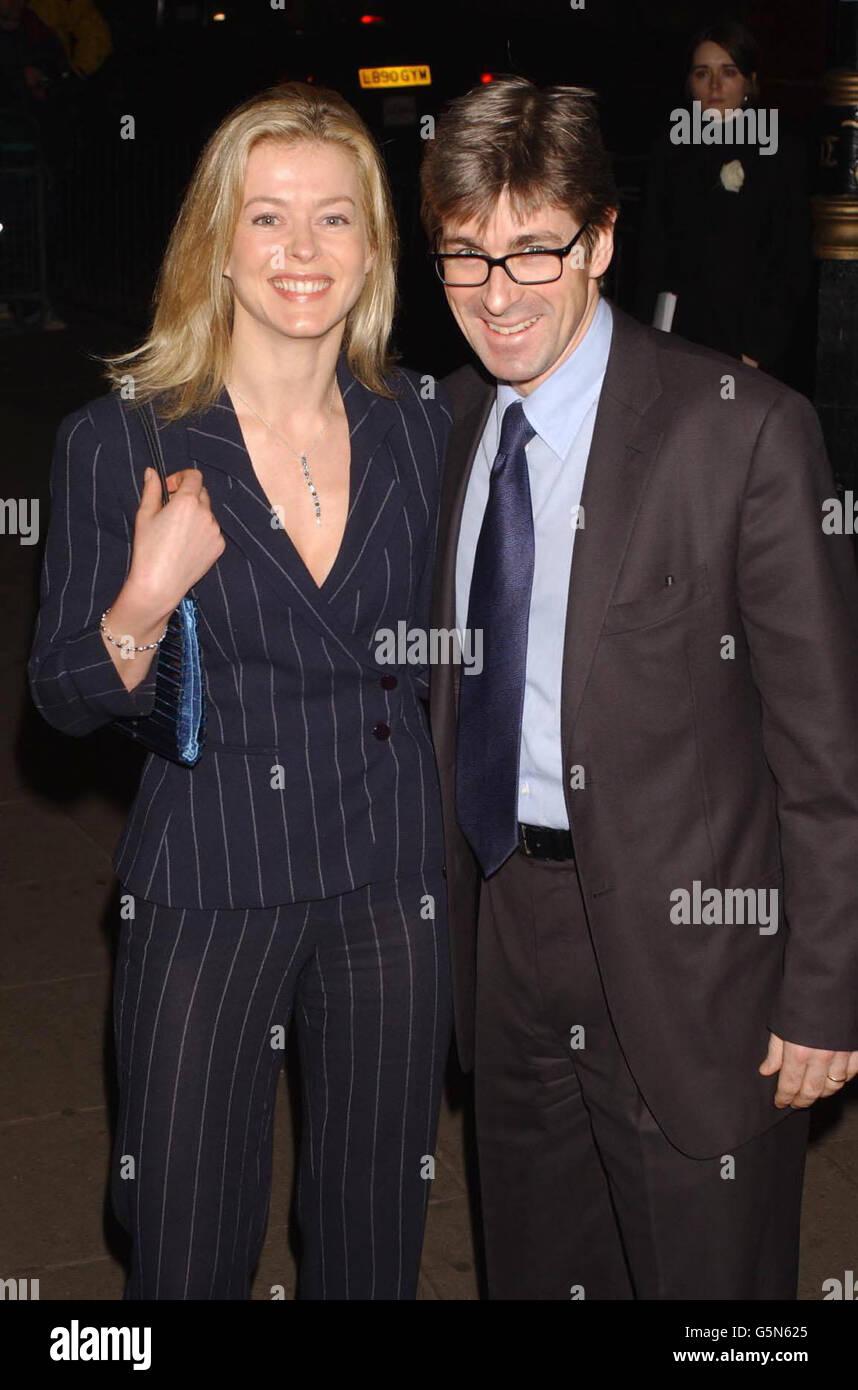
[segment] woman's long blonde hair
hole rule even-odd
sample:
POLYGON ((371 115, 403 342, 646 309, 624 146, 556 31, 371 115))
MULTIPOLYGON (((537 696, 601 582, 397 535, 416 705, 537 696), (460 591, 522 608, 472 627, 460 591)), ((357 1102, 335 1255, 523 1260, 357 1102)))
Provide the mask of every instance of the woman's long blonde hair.
POLYGON ((261 140, 287 144, 310 141, 332 142, 350 151, 357 168, 369 241, 375 255, 360 297, 347 317, 343 345, 352 374, 369 389, 389 397, 392 393, 385 378, 392 366, 389 343, 395 304, 396 227, 388 181, 379 152, 361 118, 336 91, 292 81, 269 89, 241 104, 224 119, 202 151, 169 239, 154 295, 154 312, 150 334, 139 347, 123 354, 101 358, 112 386, 127 389, 130 377, 135 401, 160 396, 158 410, 163 419, 174 420, 212 405, 223 386, 229 360, 233 317, 233 282, 221 272, 230 255, 242 199, 248 155, 261 140))

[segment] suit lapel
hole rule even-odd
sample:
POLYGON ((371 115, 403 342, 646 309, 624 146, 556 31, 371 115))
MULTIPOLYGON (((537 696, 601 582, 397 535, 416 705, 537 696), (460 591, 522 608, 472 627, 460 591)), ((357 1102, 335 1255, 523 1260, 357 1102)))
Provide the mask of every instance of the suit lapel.
MULTIPOLYGON (((456 602, 455 581, 457 549, 466 492, 479 442, 495 398, 495 388, 475 375, 475 389, 463 413, 455 419, 450 436, 441 497, 440 533, 442 544, 438 560, 439 587, 435 609, 438 618, 437 626, 449 629, 456 625, 456 602)), ((453 681, 453 697, 457 699, 461 672, 460 666, 445 665, 436 668, 440 698, 444 698, 446 682, 453 681)))
POLYGON ((561 730, 565 761, 607 609, 630 538, 647 479, 662 436, 646 413, 661 392, 654 351, 646 330, 612 305, 613 325, 612 341, 589 453, 581 499, 584 523, 575 538, 566 616, 561 705, 561 730))
POLYGON ((338 377, 349 422, 351 450, 350 499, 348 519, 341 548, 321 591, 328 602, 334 604, 345 589, 354 587, 364 573, 375 568, 386 538, 393 524, 402 513, 404 499, 388 437, 400 418, 398 409, 394 403, 369 391, 352 377, 343 354, 338 365, 338 377))
POLYGON ((275 517, 255 474, 229 394, 224 387, 214 405, 185 422, 187 454, 203 471, 215 515, 224 533, 235 543, 278 598, 290 605, 362 660, 372 666, 371 656, 338 622, 336 601, 346 587, 352 589, 377 559, 379 549, 402 509, 402 493, 386 438, 399 417, 395 406, 355 381, 342 353, 336 369, 349 423, 351 456, 349 513, 340 550, 323 585, 318 588, 284 529, 271 524, 275 517))

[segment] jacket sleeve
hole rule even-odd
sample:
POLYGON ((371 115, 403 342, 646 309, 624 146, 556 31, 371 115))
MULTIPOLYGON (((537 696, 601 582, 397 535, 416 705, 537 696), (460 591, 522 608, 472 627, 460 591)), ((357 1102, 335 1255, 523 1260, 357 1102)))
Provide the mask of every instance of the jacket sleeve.
POLYGON ((29 7, 59 40, 71 67, 80 77, 88 77, 97 70, 113 50, 109 26, 92 0, 30 0, 29 7))
POLYGON ((51 469, 50 484, 51 509, 40 580, 40 604, 27 675, 34 703, 49 724, 72 736, 82 736, 118 717, 150 714, 154 704, 158 654, 157 649, 145 678, 131 693, 126 689, 98 631, 101 614, 114 601, 126 578, 132 550, 133 518, 126 517, 119 504, 114 476, 115 458, 98 437, 87 409, 69 415, 59 426, 51 469))
POLYGON ((764 752, 775 780, 784 888, 777 930, 787 932, 781 992, 767 1026, 788 1041, 812 1047, 850 1051, 858 1047, 858 765, 858 580, 849 536, 823 532, 823 501, 837 497, 817 418, 807 400, 786 390, 770 408, 756 442, 742 507, 737 577, 740 609, 749 645, 753 676, 760 695, 764 752))
POLYGON ((88 77, 100 67, 113 50, 113 46, 109 27, 92 0, 74 0, 69 7, 69 18, 74 40, 74 46, 70 58, 71 65, 81 76, 88 77))

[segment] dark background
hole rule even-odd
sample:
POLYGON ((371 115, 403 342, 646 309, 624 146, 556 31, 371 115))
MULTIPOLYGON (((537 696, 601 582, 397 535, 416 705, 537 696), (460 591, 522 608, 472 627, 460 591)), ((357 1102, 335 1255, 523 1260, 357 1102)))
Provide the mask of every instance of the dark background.
MULTIPOLYGON (((231 0, 222 6, 151 0, 100 0, 113 33, 115 53, 95 75, 66 98, 60 234, 51 255, 52 296, 65 314, 88 310, 120 326, 115 347, 129 345, 145 328, 157 268, 187 180, 206 137, 233 106, 268 85, 293 77, 335 87, 360 111, 381 144, 391 174, 402 238, 400 292, 409 314, 396 322, 396 345, 407 364, 439 374, 462 362, 468 351, 450 320, 429 265, 417 211, 417 172, 422 146, 418 120, 493 72, 517 72, 539 82, 590 86, 598 92, 606 143, 613 155, 622 200, 615 259, 604 290, 623 308, 633 301, 637 224, 648 149, 682 99, 687 40, 700 25, 724 12, 718 5, 689 0, 645 4, 640 0, 587 0, 584 10, 573 10, 567 0, 446 0, 365 4, 355 0, 288 0, 284 10, 272 10, 268 0, 231 0), (359 88, 358 68, 392 63, 430 64, 433 85, 393 93, 359 88), (136 120, 136 139, 119 139, 120 119, 130 113, 136 120), (384 22, 361 22, 370 13, 384 22)), ((799 134, 807 154, 808 188, 814 188, 822 119, 822 74, 833 45, 833 5, 823 0, 772 0, 731 6, 728 13, 749 23, 761 46, 761 105, 778 107, 780 124, 799 134)), ((810 296, 791 383, 812 396, 816 308, 810 296)))

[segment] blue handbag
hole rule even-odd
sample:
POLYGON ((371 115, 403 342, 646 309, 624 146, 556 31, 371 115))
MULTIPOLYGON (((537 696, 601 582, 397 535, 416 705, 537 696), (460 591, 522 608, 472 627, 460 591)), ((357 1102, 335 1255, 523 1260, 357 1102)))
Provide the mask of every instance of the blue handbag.
MULTIPOLYGON (((171 615, 157 654, 156 689, 153 710, 149 715, 126 717, 113 720, 110 727, 140 743, 156 754, 187 767, 192 767, 199 761, 205 741, 206 715, 205 691, 198 634, 198 610, 191 590, 171 615)), ((153 407, 150 403, 136 409, 146 435, 153 463, 160 477, 163 504, 167 506, 170 496, 167 487, 165 466, 153 407)))

